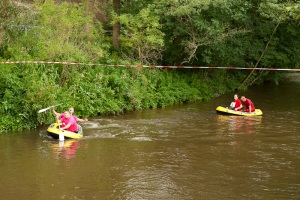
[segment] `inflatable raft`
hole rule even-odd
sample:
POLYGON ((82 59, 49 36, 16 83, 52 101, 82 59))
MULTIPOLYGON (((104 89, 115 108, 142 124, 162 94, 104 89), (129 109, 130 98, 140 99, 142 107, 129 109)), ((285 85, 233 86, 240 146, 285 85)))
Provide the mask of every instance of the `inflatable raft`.
POLYGON ((228 115, 232 115, 245 116, 260 116, 264 113, 259 109, 255 109, 255 112, 249 112, 237 111, 226 108, 227 107, 218 106, 216 109, 217 113, 228 115))
MULTIPOLYGON (((79 139, 83 137, 83 131, 82 127, 78 124, 78 133, 70 132, 72 131, 63 130, 62 132, 64 135, 65 139, 79 139)), ((47 130, 48 135, 49 135, 54 138, 57 139, 59 138, 60 129, 59 128, 59 124, 55 123, 54 123, 50 125, 47 130)))

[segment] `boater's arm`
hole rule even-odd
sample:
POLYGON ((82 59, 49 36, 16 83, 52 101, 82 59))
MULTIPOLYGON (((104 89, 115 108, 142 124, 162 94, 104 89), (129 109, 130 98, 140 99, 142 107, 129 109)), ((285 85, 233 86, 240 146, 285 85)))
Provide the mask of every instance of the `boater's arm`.
POLYGON ((76 121, 79 122, 87 122, 89 120, 86 118, 84 119, 76 118, 76 121))
POLYGON ((237 108, 234 109, 236 110, 241 109, 242 108, 242 104, 237 108))
POLYGON ((62 128, 61 129, 61 130, 65 130, 69 128, 71 125, 71 123, 68 123, 67 125, 62 128))
POLYGON ((56 117, 59 117, 60 115, 60 113, 58 113, 54 110, 54 106, 52 106, 51 105, 52 111, 56 117))
POLYGON ((72 115, 76 122, 87 122, 89 120, 85 118, 86 119, 81 119, 76 116, 72 115))

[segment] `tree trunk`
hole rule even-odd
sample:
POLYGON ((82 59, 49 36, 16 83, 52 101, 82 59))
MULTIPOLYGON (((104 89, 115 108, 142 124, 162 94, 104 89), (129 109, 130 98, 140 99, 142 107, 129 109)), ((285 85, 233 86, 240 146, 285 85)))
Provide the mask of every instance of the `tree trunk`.
POLYGON ((0 47, 2 44, 2 28, 0 28, 0 47))
MULTIPOLYGON (((117 49, 118 49, 120 45, 119 39, 120 33, 120 23, 118 20, 113 26, 113 47, 117 49)), ((121 2, 120 0, 113 0, 113 4, 114 10, 117 14, 118 15, 120 14, 121 2)))
POLYGON ((0 8, 0 18, 2 14, 3 16, 4 11, 8 5, 9 1, 10 0, 4 0, 0 8))
POLYGON ((95 0, 84 0, 85 6, 85 14, 87 15, 92 14, 93 17, 94 15, 94 8, 95 0))
MULTIPOLYGON (((0 8, 0 18, 1 22, 3 19, 2 19, 4 14, 6 13, 4 12, 7 6, 8 6, 9 0, 4 0, 0 8)), ((0 47, 2 43, 3 38, 2 40, 2 38, 3 28, 0 24, 0 47)))
POLYGON ((96 0, 95 12, 95 16, 96 20, 100 21, 102 24, 104 28, 104 29, 108 29, 109 25, 108 24, 110 20, 109 20, 107 12, 109 9, 109 4, 108 0, 96 0))

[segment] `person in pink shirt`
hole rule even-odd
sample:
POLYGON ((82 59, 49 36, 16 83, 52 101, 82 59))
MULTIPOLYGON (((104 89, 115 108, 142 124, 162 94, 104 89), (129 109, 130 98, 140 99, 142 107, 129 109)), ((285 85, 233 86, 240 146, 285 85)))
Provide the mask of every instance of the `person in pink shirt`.
POLYGON ((69 107, 69 111, 71 115, 72 116, 73 116, 77 123, 78 122, 86 122, 89 120, 87 118, 83 119, 78 118, 77 116, 73 115, 74 111, 74 109, 72 106, 70 109, 69 107))
MULTIPOLYGON (((78 122, 86 122, 89 120, 87 118, 83 119, 76 117, 78 116, 73 115, 74 111, 74 109, 72 106, 70 109, 69 107, 69 112, 72 117, 74 117, 75 121, 78 122)), ((53 112, 56 116, 60 117, 61 114, 56 112, 54 109, 54 106, 51 106, 53 112)))
POLYGON ((78 131, 78 127, 75 119, 71 115, 69 111, 65 111, 63 115, 62 113, 60 116, 62 125, 61 128, 61 130, 65 130, 77 133, 78 131))
POLYGON ((58 113, 54 110, 54 106, 51 106, 52 110, 52 111, 57 118, 60 118, 60 122, 62 123, 62 127, 61 128, 62 130, 66 130, 74 132, 78 133, 76 132, 78 132, 78 128, 76 120, 70 113, 69 111, 65 111, 64 113, 58 113))

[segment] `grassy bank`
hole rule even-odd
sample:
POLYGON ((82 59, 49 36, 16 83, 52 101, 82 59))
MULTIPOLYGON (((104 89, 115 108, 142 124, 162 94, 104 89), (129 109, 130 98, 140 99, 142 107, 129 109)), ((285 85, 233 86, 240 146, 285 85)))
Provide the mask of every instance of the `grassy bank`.
POLYGON ((233 91, 239 83, 239 73, 233 73, 232 71, 220 70, 178 69, 154 69, 142 68, 142 69, 123 67, 95 67, 79 66, 57 65, 20 65, 15 66, 11 65, 1 66, 4 76, 0 81, 1 90, 0 93, 2 101, 0 107, 0 130, 17 130, 34 128, 42 124, 48 124, 53 122, 54 118, 51 112, 37 114, 37 110, 60 103, 64 103, 59 108, 60 112, 74 106, 77 115, 81 117, 89 117, 119 114, 128 111, 162 107, 190 102, 205 100, 213 97, 228 91, 233 91))

